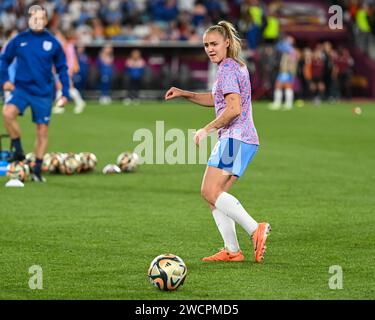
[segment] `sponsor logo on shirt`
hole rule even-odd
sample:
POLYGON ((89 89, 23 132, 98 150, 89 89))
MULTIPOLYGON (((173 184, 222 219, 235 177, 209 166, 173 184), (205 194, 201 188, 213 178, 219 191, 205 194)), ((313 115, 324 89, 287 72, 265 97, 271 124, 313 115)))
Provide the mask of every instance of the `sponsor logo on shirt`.
POLYGON ((19 45, 22 47, 26 46, 28 43, 27 42, 23 42, 19 45))

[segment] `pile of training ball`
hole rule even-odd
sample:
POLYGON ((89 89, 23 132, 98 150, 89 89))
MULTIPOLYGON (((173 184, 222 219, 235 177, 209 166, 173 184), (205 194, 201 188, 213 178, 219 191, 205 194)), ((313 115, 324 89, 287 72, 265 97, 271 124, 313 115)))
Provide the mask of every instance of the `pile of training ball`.
POLYGON ((134 172, 138 167, 140 163, 140 159, 137 153, 128 151, 125 151, 120 154, 117 158, 117 160, 116 164, 110 164, 106 165, 103 169, 103 173, 105 174, 109 174, 127 172, 134 172))
MULTIPOLYGON (((43 159, 42 170, 44 172, 55 174, 59 173, 62 174, 71 175, 79 173, 94 171, 97 164, 97 158, 95 154, 90 152, 82 152, 77 154, 73 153, 64 153, 54 152, 45 154, 43 159)), ((7 168, 7 176, 11 179, 16 179, 25 182, 33 171, 36 161, 35 154, 29 152, 26 156, 24 161, 18 161, 10 163, 7 168)))

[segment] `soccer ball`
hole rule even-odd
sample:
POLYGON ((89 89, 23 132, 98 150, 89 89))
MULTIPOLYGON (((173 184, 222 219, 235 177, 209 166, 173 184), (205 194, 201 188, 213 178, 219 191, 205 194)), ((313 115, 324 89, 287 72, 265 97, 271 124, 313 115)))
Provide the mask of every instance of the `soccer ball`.
POLYGON ((81 166, 81 160, 79 156, 75 154, 71 153, 69 153, 65 158, 63 163, 64 173, 68 175, 71 175, 77 172, 78 173, 79 173, 81 166))
POLYGON ((117 165, 113 164, 109 164, 104 167, 102 172, 104 173, 102 174, 114 174, 121 173, 121 170, 117 165))
POLYGON ((82 152, 78 154, 81 159, 82 167, 82 171, 92 171, 95 169, 97 162, 97 158, 95 154, 94 153, 86 152, 82 152))
POLYGON ((53 155, 52 153, 46 153, 43 158, 42 169, 43 172, 49 172, 51 168, 51 162, 53 155))
POLYGON ((48 170, 50 173, 58 173, 59 171, 60 165, 62 165, 64 160, 63 156, 61 153, 55 152, 50 154, 51 157, 49 165, 48 170))
POLYGON ((7 168, 7 176, 11 179, 16 179, 22 181, 20 182, 25 182, 28 177, 30 173, 30 169, 28 165, 23 163, 24 162, 13 162, 9 164, 7 168))
POLYGON ((135 171, 138 165, 139 161, 139 157, 136 153, 127 151, 120 154, 117 158, 117 164, 120 168, 122 172, 131 172, 135 171))
POLYGON ((25 158, 25 162, 29 167, 32 170, 35 165, 36 161, 36 157, 34 153, 30 153, 26 154, 25 158))
POLYGON ((184 283, 187 273, 187 268, 185 264, 181 258, 173 254, 163 254, 156 257, 151 263, 148 271, 148 275, 150 282, 160 290, 171 291, 175 290, 184 283))

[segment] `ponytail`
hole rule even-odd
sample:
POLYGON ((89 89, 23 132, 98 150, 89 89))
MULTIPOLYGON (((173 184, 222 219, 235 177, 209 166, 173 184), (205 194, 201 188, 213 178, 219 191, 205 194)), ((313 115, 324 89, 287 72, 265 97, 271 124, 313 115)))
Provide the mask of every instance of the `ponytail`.
POLYGON ((222 20, 216 25, 209 27, 205 32, 205 33, 209 33, 215 31, 219 32, 224 38, 229 40, 229 45, 227 53, 227 57, 234 59, 237 62, 243 66, 247 65, 241 57, 241 40, 234 26, 230 22, 222 20))

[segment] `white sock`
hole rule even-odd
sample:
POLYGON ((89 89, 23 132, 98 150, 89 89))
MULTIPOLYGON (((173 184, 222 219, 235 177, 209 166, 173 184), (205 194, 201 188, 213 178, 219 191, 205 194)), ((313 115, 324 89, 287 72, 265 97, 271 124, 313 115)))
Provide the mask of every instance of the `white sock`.
POLYGON ((82 105, 84 102, 79 92, 76 88, 75 89, 74 87, 69 89, 69 93, 74 102, 76 106, 78 105, 82 105))
POLYGON ((274 106, 280 106, 282 101, 282 90, 280 89, 275 89, 274 94, 274 103, 273 101, 274 106))
POLYGON ((292 108, 293 105, 294 93, 292 89, 288 88, 289 89, 285 89, 285 106, 288 108, 292 108))
POLYGON ((56 93, 56 98, 55 99, 56 101, 60 99, 62 95, 62 90, 58 90, 56 93))
POLYGON ((236 233, 235 226, 235 222, 221 211, 219 209, 215 208, 212 212, 215 221, 218 229, 223 239, 224 243, 224 247, 231 252, 238 252, 240 249, 236 233))
POLYGON ((216 200, 215 207, 220 210, 236 222, 241 225, 242 228, 250 235, 252 235, 258 226, 257 222, 251 217, 243 207, 239 201, 233 196, 223 191, 216 200))

